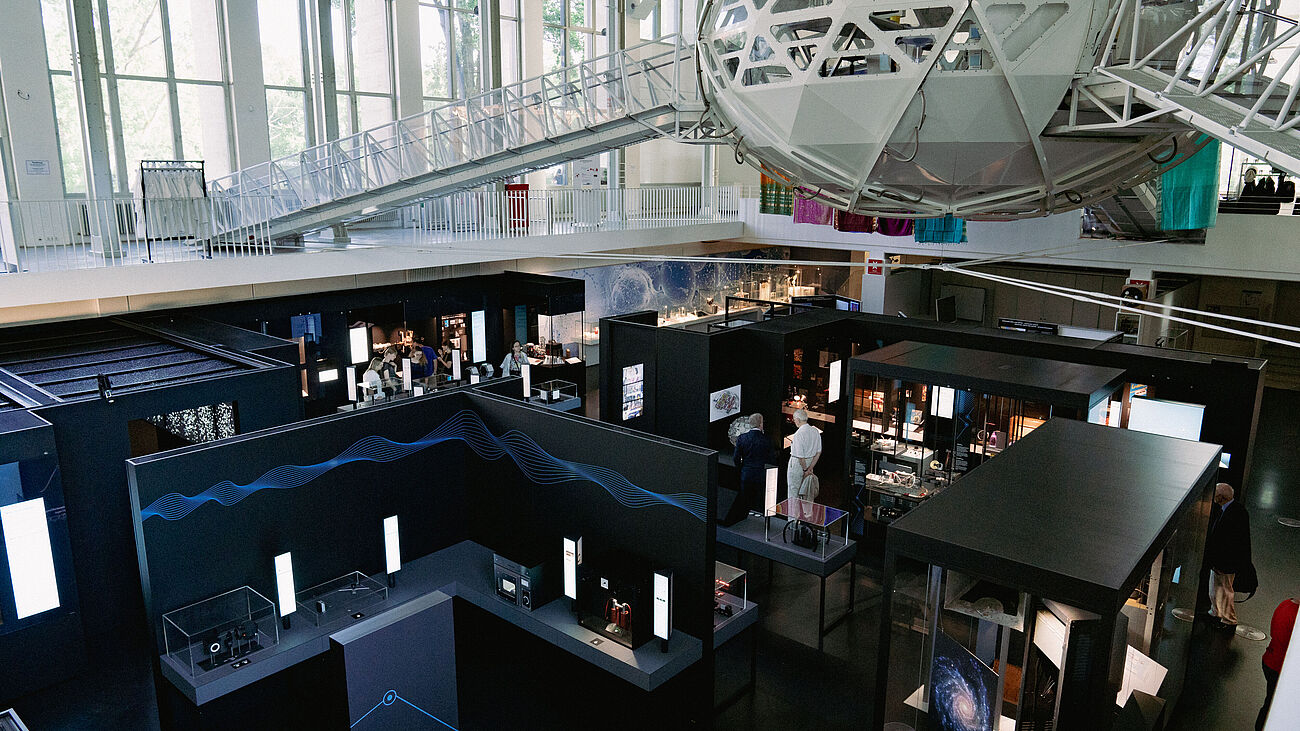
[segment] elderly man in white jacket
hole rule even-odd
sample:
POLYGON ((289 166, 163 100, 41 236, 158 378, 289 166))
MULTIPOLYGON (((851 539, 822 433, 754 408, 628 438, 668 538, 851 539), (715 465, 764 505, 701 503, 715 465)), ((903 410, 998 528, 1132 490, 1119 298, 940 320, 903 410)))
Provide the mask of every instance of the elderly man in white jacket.
POLYGON ((787 471, 788 496, 809 500, 815 499, 816 494, 803 489, 805 479, 813 475, 813 471, 822 453, 821 432, 809 424, 807 412, 801 408, 792 415, 797 429, 791 439, 791 455, 787 471))

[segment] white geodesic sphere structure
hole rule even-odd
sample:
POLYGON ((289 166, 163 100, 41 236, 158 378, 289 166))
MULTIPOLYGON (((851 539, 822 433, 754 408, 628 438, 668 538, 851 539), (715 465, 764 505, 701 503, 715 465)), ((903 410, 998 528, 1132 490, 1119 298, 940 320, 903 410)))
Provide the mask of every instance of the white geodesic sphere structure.
POLYGON ((929 217, 949 213, 968 218, 1012 218, 1042 215, 1085 205, 1155 176, 1163 165, 1191 154, 1206 141, 1183 127, 1167 124, 1136 125, 1121 135, 1054 130, 1071 118, 1066 96, 1073 79, 1090 71, 1100 57, 1112 0, 903 0, 888 3, 870 0, 711 0, 702 15, 699 48, 701 81, 711 113, 742 159, 840 209, 884 216, 929 217))

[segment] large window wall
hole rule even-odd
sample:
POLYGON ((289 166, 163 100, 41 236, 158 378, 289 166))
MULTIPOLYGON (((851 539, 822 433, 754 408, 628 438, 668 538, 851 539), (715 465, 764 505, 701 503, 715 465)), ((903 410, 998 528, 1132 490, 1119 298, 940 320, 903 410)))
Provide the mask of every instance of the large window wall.
MULTIPOLYGON (((122 194, 135 186, 141 159, 204 159, 209 178, 229 172, 232 161, 227 77, 220 48, 224 31, 217 15, 216 0, 91 0, 92 6, 108 138, 110 143, 109 158, 114 190, 122 194)), ((81 119, 72 69, 71 24, 65 0, 41 0, 65 193, 84 194, 87 189, 81 119)))
POLYGON ((345 136, 390 122, 395 118, 395 99, 390 7, 386 0, 332 0, 331 21, 339 135, 345 136))
MULTIPOLYGON (((419 8, 423 96, 425 109, 438 106, 448 101, 474 95, 491 87, 492 58, 485 54, 490 45, 482 38, 486 27, 482 17, 489 0, 421 0, 419 8)), ((519 0, 498 0, 500 43, 501 84, 513 83, 523 78, 523 38, 519 0)))
POLYGON ((306 80, 312 75, 307 50, 309 46, 305 9, 299 0, 264 1, 257 3, 264 83, 266 88, 267 118, 271 158, 277 158, 292 154, 309 146, 309 141, 314 142, 312 97, 306 80))
POLYGON ((543 72, 550 72, 565 66, 572 66, 605 53, 608 47, 605 28, 608 8, 603 0, 543 0, 543 72))
MULTIPOLYGON (((426 108, 482 92, 499 77, 502 85, 575 64, 609 51, 610 0, 329 0, 76 0, 76 7, 89 7, 103 99, 102 119, 88 120, 105 131, 109 147, 104 158, 116 194, 131 192, 142 159, 203 159, 209 180, 231 171, 237 137, 243 165, 255 163, 268 151, 271 158, 289 156, 335 136, 344 136, 389 122, 398 115, 398 88, 406 88, 407 70, 420 79, 419 95, 426 108), (267 112, 263 130, 260 116, 236 115, 231 104, 245 82, 264 92, 267 112), (397 18, 418 17, 418 32, 396 27, 397 18), (260 68, 241 63, 247 55, 260 53, 260 68), (398 69, 399 57, 419 64, 414 69, 398 69), (227 38, 226 21, 239 31, 227 38), (495 17, 500 22, 494 34, 489 21, 495 17), (255 21, 258 41, 248 27, 255 21)), ((61 172, 66 195, 85 195, 87 188, 86 120, 82 118, 73 59, 73 21, 68 0, 40 0, 61 172)), ((667 10, 659 9, 641 28, 651 38, 677 31, 679 1, 667 10)))

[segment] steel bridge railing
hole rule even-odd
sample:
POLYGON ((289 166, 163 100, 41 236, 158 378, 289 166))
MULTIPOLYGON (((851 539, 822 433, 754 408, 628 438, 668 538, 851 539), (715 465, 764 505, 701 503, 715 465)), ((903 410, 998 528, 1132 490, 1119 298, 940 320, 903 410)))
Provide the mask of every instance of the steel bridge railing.
POLYGON ((274 219, 413 180, 431 177, 495 156, 516 153, 619 121, 637 120, 644 115, 682 109, 701 101, 694 70, 694 47, 679 36, 670 36, 463 99, 215 179, 209 183, 209 196, 231 201, 231 210, 274 219), (271 201, 270 210, 241 208, 236 201, 244 196, 265 197, 271 201))

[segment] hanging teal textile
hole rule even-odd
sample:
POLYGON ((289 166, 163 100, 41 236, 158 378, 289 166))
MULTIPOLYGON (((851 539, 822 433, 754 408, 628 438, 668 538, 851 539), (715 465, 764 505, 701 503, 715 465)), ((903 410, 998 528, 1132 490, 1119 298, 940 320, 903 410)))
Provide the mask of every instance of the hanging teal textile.
POLYGON ((943 218, 923 219, 916 219, 914 230, 916 243, 959 243, 967 241, 964 220, 946 214, 943 218))
POLYGON ((1161 228, 1168 231, 1211 228, 1216 224, 1218 203, 1217 189, 1218 185, 1220 154, 1220 141, 1214 140, 1184 162, 1163 173, 1161 179, 1161 228))

